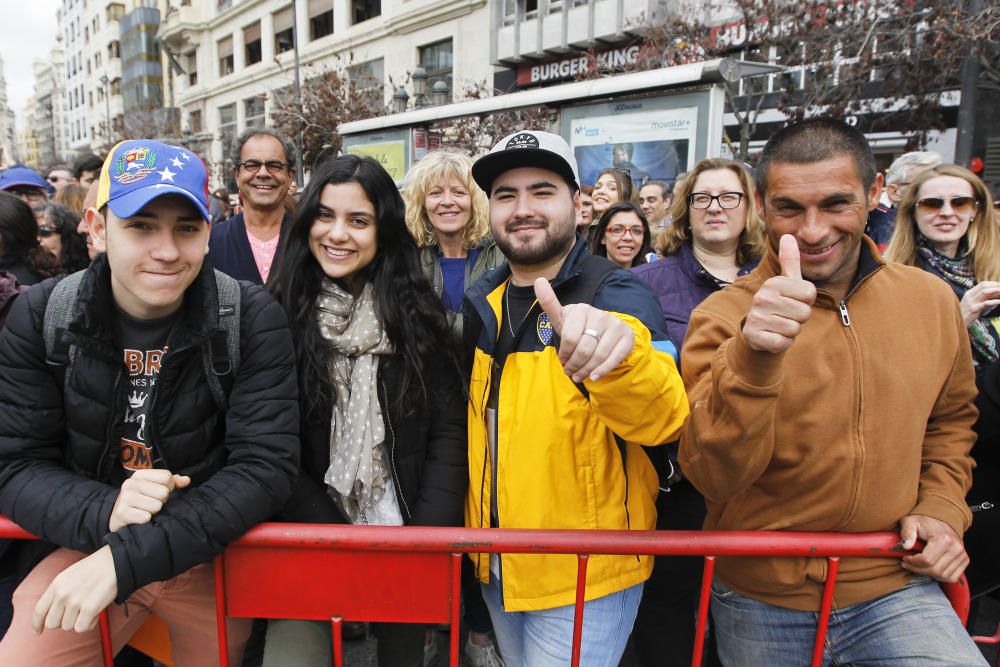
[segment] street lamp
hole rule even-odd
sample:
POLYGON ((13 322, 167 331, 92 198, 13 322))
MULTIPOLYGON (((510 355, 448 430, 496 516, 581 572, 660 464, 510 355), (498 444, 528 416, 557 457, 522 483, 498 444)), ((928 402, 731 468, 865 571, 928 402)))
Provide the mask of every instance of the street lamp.
POLYGON ((406 90, 400 85, 395 91, 392 97, 392 107, 393 113, 400 113, 405 112, 408 104, 409 96, 406 90))
POLYGON ((446 81, 442 80, 439 80, 432 85, 431 99, 433 106, 440 106, 447 103, 450 95, 450 89, 446 81))
POLYGON ((106 132, 107 142, 110 149, 111 139, 111 125, 110 102, 110 96, 109 79, 107 75, 103 74, 99 80, 103 87, 106 104, 106 132))
POLYGON ((411 77, 412 78, 414 95, 414 107, 419 108, 427 106, 429 101, 426 94, 426 87, 428 75, 426 71, 423 67, 418 65, 414 70, 411 77))

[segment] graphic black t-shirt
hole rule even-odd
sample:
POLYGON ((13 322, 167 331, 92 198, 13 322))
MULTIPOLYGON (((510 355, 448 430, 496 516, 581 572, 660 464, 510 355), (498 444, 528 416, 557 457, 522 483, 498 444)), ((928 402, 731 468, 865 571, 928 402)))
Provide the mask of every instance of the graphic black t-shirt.
POLYGON ((147 429, 147 415, 159 374, 162 358, 167 352, 167 341, 172 327, 177 319, 177 313, 164 318, 149 320, 139 320, 119 310, 114 321, 115 344, 122 350, 124 364, 127 371, 127 407, 124 419, 119 425, 119 461, 122 467, 121 474, 115 476, 123 481, 132 471, 158 467, 159 458, 149 441, 147 429))

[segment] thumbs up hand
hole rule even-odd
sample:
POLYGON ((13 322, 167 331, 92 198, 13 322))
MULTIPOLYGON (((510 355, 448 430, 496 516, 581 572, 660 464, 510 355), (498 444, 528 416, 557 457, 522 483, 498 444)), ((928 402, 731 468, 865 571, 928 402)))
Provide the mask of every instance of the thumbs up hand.
POLYGON ((793 236, 786 234, 781 237, 779 244, 779 262, 782 274, 768 279, 754 296, 751 306, 742 330, 743 338, 751 349, 773 353, 780 353, 790 348, 802 326, 812 314, 812 305, 816 298, 816 286, 802 278, 798 244, 793 236))
POLYGON ((616 316, 586 304, 573 304, 566 306, 561 305, 548 280, 539 277, 534 284, 536 299, 548 317, 560 339, 558 355, 565 372, 577 383, 586 379, 597 380, 609 373, 631 352, 634 345, 634 334, 631 328, 616 316))

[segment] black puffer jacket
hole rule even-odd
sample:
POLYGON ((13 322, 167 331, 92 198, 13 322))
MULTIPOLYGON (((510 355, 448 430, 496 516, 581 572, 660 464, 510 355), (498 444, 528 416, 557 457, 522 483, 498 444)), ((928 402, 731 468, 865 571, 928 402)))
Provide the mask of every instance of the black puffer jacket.
POLYGON ((231 383, 228 412, 222 413, 211 396, 200 356, 202 344, 218 329, 219 297, 209 261, 185 295, 182 314, 169 339, 147 419, 151 442, 171 471, 192 476, 190 488, 176 492, 151 522, 108 533, 109 519, 119 489, 108 484, 117 461, 116 428, 127 406, 125 370, 120 349, 114 348, 111 327, 114 312, 107 261, 102 256, 92 264, 81 285, 76 314, 68 329, 79 350, 64 391, 57 380, 64 373, 47 365, 43 331, 44 309, 57 280, 47 280, 19 297, 0 336, 0 512, 52 544, 90 553, 107 544, 111 546, 118 582, 118 602, 149 582, 166 580, 214 557, 230 542, 280 509, 290 493, 299 458, 297 385, 292 344, 283 310, 261 288, 242 284, 241 357, 238 375, 231 383))
MULTIPOLYGON (((397 364, 391 361, 379 365, 379 400, 383 415, 387 415, 385 449, 405 525, 442 526, 463 526, 463 510, 468 481, 466 416, 467 404, 460 384, 458 370, 451 371, 443 364, 428 377, 429 403, 425 408, 404 416, 398 403, 387 398, 397 396, 401 373, 397 364)), ((329 464, 330 419, 302 420, 302 473, 291 498, 277 520, 314 523, 349 523, 327 492, 324 477, 329 464)))

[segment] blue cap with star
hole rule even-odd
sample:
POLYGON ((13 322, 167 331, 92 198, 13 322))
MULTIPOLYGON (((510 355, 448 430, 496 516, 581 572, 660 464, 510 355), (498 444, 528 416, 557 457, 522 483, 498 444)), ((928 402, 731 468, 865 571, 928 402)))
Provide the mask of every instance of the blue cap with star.
POLYGON ((134 215, 155 198, 169 194, 182 195, 194 204, 205 220, 209 222, 211 218, 208 208, 207 170, 202 159, 185 148, 143 139, 123 141, 116 145, 105 161, 101 170, 96 205, 98 209, 107 205, 118 218, 128 218, 134 215))

